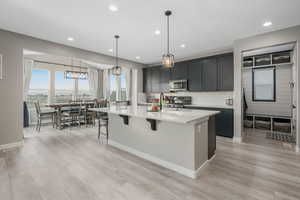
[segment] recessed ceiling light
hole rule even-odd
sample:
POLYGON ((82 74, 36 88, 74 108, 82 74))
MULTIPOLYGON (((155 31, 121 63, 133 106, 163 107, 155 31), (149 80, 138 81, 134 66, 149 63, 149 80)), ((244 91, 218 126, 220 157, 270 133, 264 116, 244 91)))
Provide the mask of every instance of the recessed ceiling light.
POLYGON ((160 30, 155 30, 155 34, 158 35, 160 35, 161 31, 160 33, 160 30))
POLYGON ((180 46, 181 48, 185 48, 187 46, 185 44, 181 44, 180 46))
POLYGON ((72 42, 73 40, 74 42, 74 38, 72 37, 68 37, 67 40, 72 42))
POLYGON ((113 49, 110 49, 107 51, 112 52, 113 52, 113 49))
POLYGON ((114 12, 118 11, 118 7, 115 5, 111 4, 110 6, 109 4, 109 10, 113 12, 114 12))
POLYGON ((136 56, 136 58, 138 61, 141 57, 140 56, 136 56))
POLYGON ((263 23, 264 28, 265 27, 268 27, 272 25, 272 22, 271 21, 267 21, 263 23))

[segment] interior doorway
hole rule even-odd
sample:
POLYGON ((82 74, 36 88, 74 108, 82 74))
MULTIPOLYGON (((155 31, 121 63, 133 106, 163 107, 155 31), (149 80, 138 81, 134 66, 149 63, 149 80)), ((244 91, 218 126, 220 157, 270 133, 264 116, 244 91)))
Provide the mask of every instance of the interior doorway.
POLYGON ((243 142, 248 143, 265 146, 276 146, 285 149, 294 149, 296 142, 296 124, 297 118, 295 106, 297 102, 296 95, 296 61, 297 50, 294 43, 286 44, 246 51, 242 53, 242 78, 243 118, 243 142))

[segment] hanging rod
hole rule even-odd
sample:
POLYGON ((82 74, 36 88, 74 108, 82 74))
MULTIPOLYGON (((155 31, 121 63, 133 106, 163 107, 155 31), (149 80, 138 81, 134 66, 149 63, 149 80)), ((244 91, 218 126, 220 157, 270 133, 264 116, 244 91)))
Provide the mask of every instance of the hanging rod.
POLYGON ((86 67, 85 67, 73 65, 64 64, 52 62, 43 61, 37 60, 32 60, 35 62, 45 64, 50 64, 64 66, 71 67, 80 68, 83 69, 81 68, 85 69, 89 69, 86 67))

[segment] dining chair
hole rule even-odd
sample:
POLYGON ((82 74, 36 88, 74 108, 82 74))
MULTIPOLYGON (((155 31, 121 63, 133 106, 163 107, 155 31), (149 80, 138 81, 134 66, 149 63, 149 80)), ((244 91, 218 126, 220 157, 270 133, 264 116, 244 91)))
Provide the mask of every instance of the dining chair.
POLYGON ((34 102, 34 103, 37 116, 37 120, 36 129, 39 133, 42 123, 42 121, 45 119, 49 119, 50 117, 52 122, 53 128, 55 128, 56 122, 56 111, 53 109, 47 109, 43 110, 41 109, 39 101, 38 101, 34 102))
POLYGON ((84 123, 85 121, 85 116, 84 112, 85 112, 82 105, 82 101, 77 100, 75 101, 69 101, 70 105, 69 110, 64 112, 63 113, 63 118, 67 120, 64 121, 71 127, 75 124, 76 124, 80 127, 81 127, 81 123, 84 123), (76 105, 73 105, 74 104, 76 105))

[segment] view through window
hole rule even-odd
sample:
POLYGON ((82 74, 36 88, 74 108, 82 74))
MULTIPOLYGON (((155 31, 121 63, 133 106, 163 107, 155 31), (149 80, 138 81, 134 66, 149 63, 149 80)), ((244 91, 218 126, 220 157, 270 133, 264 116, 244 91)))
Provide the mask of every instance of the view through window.
POLYGON ((62 102, 66 102, 71 101, 73 96, 74 92, 75 83, 73 79, 65 79, 64 74, 64 72, 60 72, 60 71, 55 73, 55 101, 58 103, 62 102))
POLYGON ((84 100, 89 99, 93 98, 92 97, 90 94, 89 89, 89 81, 87 80, 83 80, 79 79, 78 82, 78 91, 77 98, 80 99, 84 100))
POLYGON ((32 71, 32 75, 30 83, 29 92, 28 91, 27 101, 32 103, 38 101, 40 102, 40 105, 43 105, 48 103, 49 85, 49 72, 48 70, 40 69, 33 69, 32 71))
POLYGON ((126 101, 127 99, 126 79, 126 75, 127 74, 123 73, 119 76, 111 75, 110 78, 110 101, 126 101))

